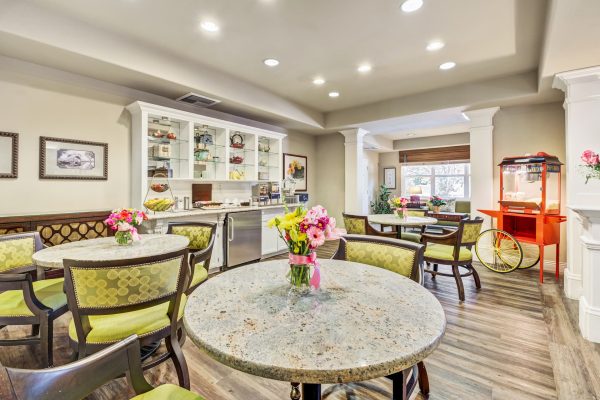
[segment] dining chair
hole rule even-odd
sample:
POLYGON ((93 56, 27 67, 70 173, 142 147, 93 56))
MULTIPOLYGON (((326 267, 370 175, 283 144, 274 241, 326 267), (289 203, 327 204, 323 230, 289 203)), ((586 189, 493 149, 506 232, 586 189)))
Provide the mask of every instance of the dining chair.
POLYGON ((366 235, 386 237, 390 238, 394 238, 397 236, 397 232, 393 231, 387 232, 380 231, 373 227, 369 222, 367 216, 361 215, 353 215, 345 213, 341 213, 343 217, 345 228, 348 234, 366 235))
POLYGON ((140 351, 139 341, 137 335, 132 335, 100 351, 89 357, 62 366, 41 370, 29 370, 0 367, 0 398, 7 400, 24 400, 28 399, 45 400, 79 400, 86 397, 96 389, 108 382, 125 374, 129 384, 133 389, 136 395, 132 400, 162 400, 166 399, 179 400, 205 400, 200 396, 174 384, 164 384, 154 388, 144 377, 139 355, 140 351))
POLYGON ((212 252, 216 236, 216 228, 217 224, 205 222, 170 222, 168 225, 167 234, 173 234, 185 236, 189 239, 189 264, 191 280, 188 288, 184 293, 189 296, 198 286, 207 280, 212 252), (202 268, 196 268, 196 265, 202 263, 202 268))
MULTIPOLYGON (((423 261, 425 246, 402 240, 363 235, 343 235, 340 241, 338 249, 333 258, 335 259, 356 262, 386 269, 406 277, 422 285, 423 281, 423 261)), ((424 362, 420 361, 415 365, 387 377, 393 380, 394 398, 400 398, 396 392, 402 390, 406 395, 406 400, 410 397, 418 382, 421 393, 426 396, 429 394, 429 384, 428 377, 424 362)))
POLYGON ((37 232, 28 232, 0 236, 0 329, 10 325, 32 325, 31 336, 16 338, 0 339, 0 346, 23 345, 39 343, 41 347, 40 366, 45 368, 53 364, 53 322, 68 310, 66 297, 63 291, 64 278, 44 279, 45 273, 44 268, 37 268, 33 264, 32 255, 43 248, 40 236, 37 232))
POLYGON ((468 276, 473 276, 477 289, 481 289, 481 282, 478 274, 476 270, 472 265, 473 259, 471 248, 476 242, 481 230, 483 222, 482 218, 478 217, 472 220, 461 220, 457 230, 447 231, 443 234, 422 233, 422 243, 426 245, 424 259, 428 266, 433 263, 433 269, 425 268, 425 272, 431 273, 434 280, 437 275, 454 277, 456 282, 460 300, 464 302, 465 298, 464 287, 462 278, 468 276), (438 264, 446 265, 450 265, 452 269, 452 273, 438 272, 438 264), (460 268, 466 269, 468 271, 461 274, 460 268))
POLYGON ((180 386, 189 388, 189 373, 179 340, 185 337, 185 331, 182 323, 183 313, 187 298, 185 292, 189 278, 187 263, 188 249, 155 256, 123 260, 105 261, 64 260, 65 270, 65 286, 68 302, 72 315, 68 330, 69 340, 79 359, 84 358, 134 334, 138 335, 141 346, 150 346, 164 339, 167 349, 165 353, 144 364, 143 369, 149 369, 168 359, 172 360, 175 366, 180 386))

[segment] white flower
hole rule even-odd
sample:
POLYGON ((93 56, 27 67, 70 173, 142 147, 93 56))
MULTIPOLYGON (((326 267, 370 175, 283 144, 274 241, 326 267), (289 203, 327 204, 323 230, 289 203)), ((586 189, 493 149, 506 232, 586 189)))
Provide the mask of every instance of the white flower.
POLYGON ((118 225, 118 231, 130 231, 132 227, 129 223, 125 222, 123 222, 118 225))

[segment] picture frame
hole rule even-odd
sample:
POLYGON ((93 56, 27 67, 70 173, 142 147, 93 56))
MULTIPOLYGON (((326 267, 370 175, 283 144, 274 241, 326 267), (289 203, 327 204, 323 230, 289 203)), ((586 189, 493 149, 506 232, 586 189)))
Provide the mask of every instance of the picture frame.
POLYGON ((307 191, 307 177, 308 179, 307 170, 308 165, 307 162, 307 156, 293 154, 287 153, 283 153, 283 179, 292 178, 296 183, 295 190, 298 191, 303 192, 307 191))
POLYGON ((18 141, 19 137, 18 133, 6 132, 0 132, 0 178, 6 178, 13 179, 18 177, 18 141))
POLYGON ((389 189, 396 189, 396 168, 394 167, 387 167, 385 168, 384 169, 384 185, 389 189))
POLYGON ((65 179, 88 180, 107 180, 108 176, 108 144, 96 142, 68 139, 56 138, 41 136, 40 141, 39 172, 39 179, 65 179))

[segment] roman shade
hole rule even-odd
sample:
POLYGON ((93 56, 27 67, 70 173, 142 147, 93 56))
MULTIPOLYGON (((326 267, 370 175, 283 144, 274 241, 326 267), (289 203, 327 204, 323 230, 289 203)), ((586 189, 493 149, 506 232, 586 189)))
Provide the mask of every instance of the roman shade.
POLYGON ((460 146, 454 146, 422 149, 410 150, 404 150, 399 152, 399 162, 402 163, 436 162, 457 161, 470 160, 470 145, 462 145, 460 146))

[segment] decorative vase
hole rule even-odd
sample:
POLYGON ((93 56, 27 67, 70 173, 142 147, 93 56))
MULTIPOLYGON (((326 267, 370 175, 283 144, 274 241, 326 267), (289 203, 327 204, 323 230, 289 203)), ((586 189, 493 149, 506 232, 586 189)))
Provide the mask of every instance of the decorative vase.
POLYGON ((405 220, 409 219, 408 218, 408 211, 407 207, 402 207, 401 212, 402 210, 402 218, 405 220))
POLYGON ((318 272, 312 273, 311 272, 311 265, 317 265, 316 258, 316 253, 313 252, 306 256, 289 253, 289 257, 290 269, 289 273, 290 291, 291 292, 298 295, 305 295, 309 293, 312 285, 318 288, 320 279, 318 272), (313 277, 315 273, 317 274, 313 277))
POLYGON ((133 242, 133 237, 131 232, 127 231, 117 231, 115 234, 115 240, 117 244, 122 246, 131 245, 133 242))
POLYGON ((433 206, 433 212, 436 213, 440 213, 440 206, 433 206))

